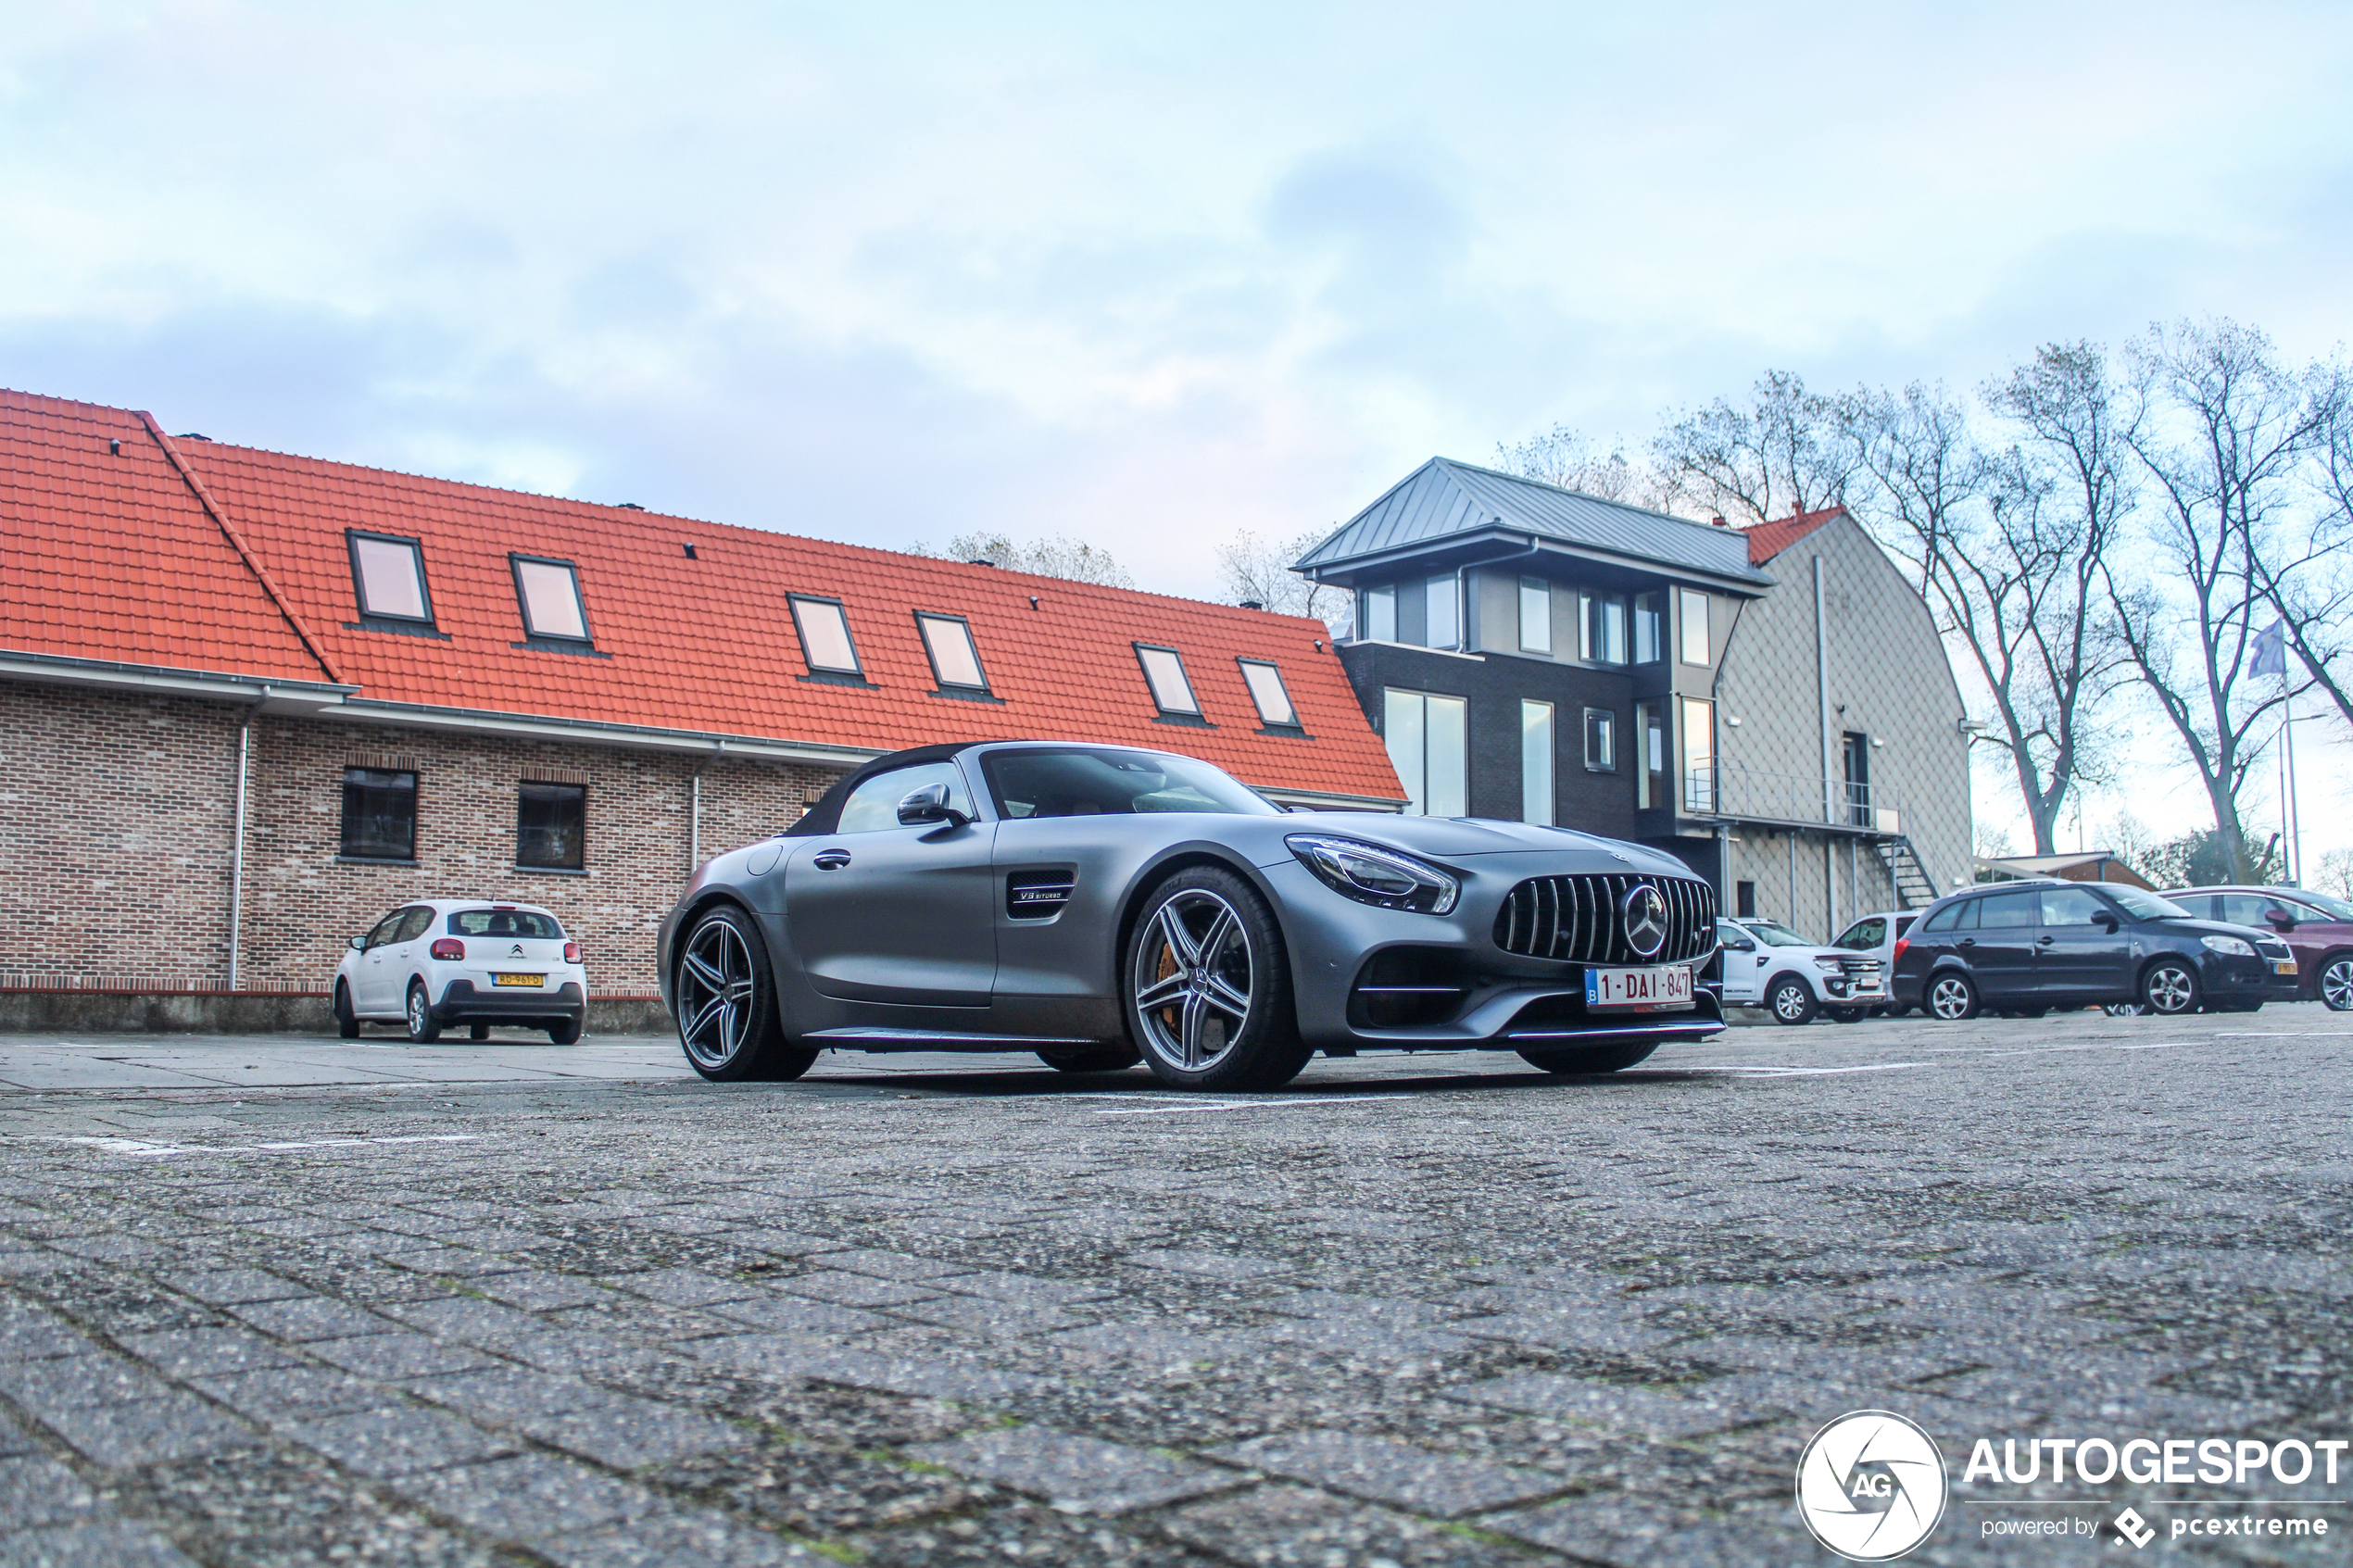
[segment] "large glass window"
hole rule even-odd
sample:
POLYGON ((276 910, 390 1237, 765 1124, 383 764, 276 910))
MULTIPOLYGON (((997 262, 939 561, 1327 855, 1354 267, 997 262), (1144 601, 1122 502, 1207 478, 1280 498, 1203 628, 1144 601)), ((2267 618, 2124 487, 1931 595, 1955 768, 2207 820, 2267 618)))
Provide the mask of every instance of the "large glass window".
POLYGON ((416 772, 352 767, 344 769, 340 855, 351 859, 414 860, 418 790, 416 772))
POLYGON ((1278 809, 1212 764, 1172 755, 1078 747, 1012 749, 984 753, 981 766, 1000 816, 1009 820, 1130 814, 1191 813, 1269 815, 1278 809))
POLYGON ((1364 592, 1363 633, 1367 640, 1392 642, 1397 638, 1396 595, 1393 585, 1385 585, 1367 589, 1364 592))
POLYGON ((1665 643, 1662 622, 1661 596, 1655 592, 1636 595, 1633 600, 1634 663, 1645 665, 1658 662, 1663 659, 1665 643))
POLYGON ((1610 710, 1587 708, 1584 711, 1585 766, 1591 771, 1614 771, 1617 767, 1615 727, 1615 713, 1610 710))
POLYGON ((570 784, 523 782, 519 786, 517 863, 520 868, 569 871, 584 869, 585 811, 585 786, 570 784))
POLYGON ((1277 667, 1272 662, 1239 659, 1239 668, 1264 724, 1272 727, 1298 727, 1299 721, 1277 667))
POLYGON ((1711 664, 1712 640, 1709 621, 1709 596, 1704 593, 1690 589, 1679 589, 1677 593, 1680 639, 1680 660, 1686 664, 1704 667, 1711 664))
POLYGON ((1520 705, 1522 750, 1523 822, 1550 826, 1554 821, 1554 709, 1551 703, 1523 700, 1520 705))
POLYGON ((860 672, 860 663, 839 601, 792 596, 789 601, 807 666, 812 673, 824 671, 856 675, 860 672))
POLYGON ((1389 688, 1385 692, 1383 731, 1390 756, 1409 797, 1407 813, 1450 817, 1466 815, 1466 698, 1389 688))
POLYGON ((1663 708, 1657 701, 1637 704, 1636 714, 1637 743, 1639 749, 1637 779, 1639 807, 1644 809, 1662 808, 1668 804, 1667 726, 1663 708))
POLYGON ((433 618, 419 540, 365 533, 354 531, 347 533, 359 608, 361 616, 415 622, 430 628, 433 618))
POLYGON ((1452 574, 1431 577, 1425 584, 1425 646, 1455 649, 1461 643, 1457 614, 1456 581, 1452 574))
POLYGON ((1138 644, 1134 647, 1157 706, 1164 714, 1199 717, 1200 708, 1178 652, 1173 648, 1138 644))
POLYGON ((1580 658, 1589 662, 1621 665, 1628 662, 1628 603, 1623 596, 1589 593, 1580 596, 1580 658))
POLYGON ((579 589, 575 566, 570 561, 510 556, 527 636, 585 643, 590 634, 579 589))
POLYGON ((919 613, 917 619, 938 686, 987 691, 988 684, 978 659, 967 624, 962 618, 919 613))
POLYGON ((930 784, 947 785, 950 805, 968 817, 975 813, 960 767, 946 760, 896 769, 871 776, 856 786, 843 804, 836 831, 846 834, 900 828, 897 807, 909 793, 930 784))
POLYGON ((1519 645, 1522 651, 1550 655, 1553 649, 1551 595, 1549 584, 1542 580, 1524 577, 1519 580, 1518 604, 1519 645))
POLYGON ((1714 705, 1705 699, 1680 698, 1683 736, 1684 768, 1683 809, 1693 814, 1713 814, 1717 804, 1717 768, 1714 705))

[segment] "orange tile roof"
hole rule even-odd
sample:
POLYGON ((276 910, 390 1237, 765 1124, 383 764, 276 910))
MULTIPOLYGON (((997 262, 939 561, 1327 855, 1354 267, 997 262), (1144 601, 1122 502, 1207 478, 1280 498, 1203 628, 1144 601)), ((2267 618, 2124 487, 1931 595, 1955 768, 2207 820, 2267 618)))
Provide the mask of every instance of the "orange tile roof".
POLYGON ((1787 518, 1751 525, 1743 530, 1747 541, 1750 563, 1760 567, 1800 540, 1846 511, 1842 505, 1809 512, 1795 513, 1787 518))
POLYGON ((0 573, 0 648, 359 686, 359 699, 886 750, 946 740, 1063 736, 1165 748, 1202 757, 1263 787, 1396 800, 1403 794, 1320 621, 205 442, 178 443, 186 478, 142 415, 0 392, 0 514, 10 538, 0 573), (438 638, 360 629, 346 529, 421 540, 438 638), (509 552, 575 561, 596 655, 524 648, 509 552), (841 598, 870 689, 809 680, 786 598, 791 592, 841 598), (965 616, 997 703, 937 696, 913 614, 919 609, 965 616), (1209 728, 1160 722, 1131 643, 1178 647, 1209 728), (1310 738, 1265 734, 1236 659, 1274 661, 1310 738))

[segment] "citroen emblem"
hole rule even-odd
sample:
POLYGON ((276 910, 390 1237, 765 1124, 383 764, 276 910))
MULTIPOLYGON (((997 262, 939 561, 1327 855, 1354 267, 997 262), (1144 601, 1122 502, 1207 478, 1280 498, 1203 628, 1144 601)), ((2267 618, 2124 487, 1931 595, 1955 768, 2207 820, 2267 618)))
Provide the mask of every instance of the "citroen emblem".
POLYGON ((521 957, 524 956, 524 950, 522 946, 518 943, 513 947, 510 956, 516 957, 521 957))
POLYGON ((1628 892, 1621 904, 1621 926, 1629 947, 1638 958, 1655 958, 1664 947, 1667 935, 1667 910, 1665 898, 1655 887, 1645 884, 1636 885, 1628 892))

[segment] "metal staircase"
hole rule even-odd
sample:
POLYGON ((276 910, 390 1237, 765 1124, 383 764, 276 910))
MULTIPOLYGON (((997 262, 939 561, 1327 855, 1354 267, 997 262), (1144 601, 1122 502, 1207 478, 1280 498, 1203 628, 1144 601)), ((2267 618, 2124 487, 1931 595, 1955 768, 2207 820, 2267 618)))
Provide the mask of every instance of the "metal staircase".
POLYGON ((1901 908, 1906 909, 1925 907, 1939 897, 1937 884, 1923 864, 1907 836, 1897 835, 1874 842, 1874 849, 1888 872, 1901 908))

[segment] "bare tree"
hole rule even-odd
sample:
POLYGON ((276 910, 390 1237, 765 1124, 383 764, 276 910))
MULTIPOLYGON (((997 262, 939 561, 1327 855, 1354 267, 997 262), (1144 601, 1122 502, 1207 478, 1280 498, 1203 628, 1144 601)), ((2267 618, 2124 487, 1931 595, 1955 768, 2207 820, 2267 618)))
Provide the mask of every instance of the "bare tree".
POLYGON ((2216 854, 2233 880, 2251 879, 2259 870, 2242 822, 2238 798, 2273 728, 2271 717, 2284 696, 2252 674, 2254 639, 2271 611, 2266 586, 2298 468, 2326 441, 2334 415, 2306 380, 2283 370, 2265 334, 2224 320, 2154 329, 2131 349, 2139 407, 2121 433, 2151 483, 2150 571, 2139 578, 2118 572, 2113 555, 2103 571, 2119 633, 2142 682, 2178 734, 2205 787, 2216 820, 2216 854))
POLYGON ((1581 433, 1557 423, 1548 432, 1515 445, 1496 444, 1496 467, 1501 470, 1599 498, 1663 510, 1669 499, 1657 473, 1647 466, 1630 459, 1616 443, 1604 455, 1581 433))
POLYGON ((1652 453, 1666 492, 1675 502, 1705 515, 1710 512, 1750 524, 1840 503, 1860 459, 1845 432, 1845 400, 1808 393, 1800 378, 1789 372, 1768 371, 1755 384, 1751 408, 1738 409, 1721 398, 1706 408, 1686 413, 1652 442, 1652 453))
POLYGON ((1353 596, 1347 588, 1317 583, 1292 570, 1292 565, 1328 535, 1329 530, 1311 530, 1284 539, 1268 541, 1245 529, 1218 548, 1223 590, 1237 603, 1252 604, 1277 613, 1322 619, 1336 637, 1346 637, 1353 623, 1353 596))
POLYGON ((1004 533, 969 533, 951 537, 944 547, 936 548, 921 541, 911 546, 908 553, 935 558, 984 562, 1013 571, 1114 587, 1133 588, 1133 582, 1107 551, 1081 541, 1058 536, 1021 545, 1004 533))
POLYGON ((2265 599, 2275 617, 2284 643, 2349 725, 2353 725, 2353 399, 2347 396, 2347 371, 2336 364, 2309 371, 2308 394, 2327 411, 2328 435, 2318 458, 2315 489, 2321 500, 2319 510, 2271 558, 2259 554, 2255 562, 2265 599))

